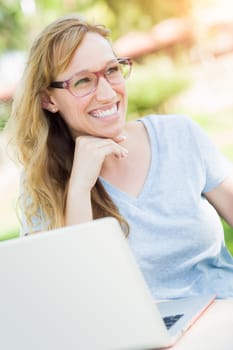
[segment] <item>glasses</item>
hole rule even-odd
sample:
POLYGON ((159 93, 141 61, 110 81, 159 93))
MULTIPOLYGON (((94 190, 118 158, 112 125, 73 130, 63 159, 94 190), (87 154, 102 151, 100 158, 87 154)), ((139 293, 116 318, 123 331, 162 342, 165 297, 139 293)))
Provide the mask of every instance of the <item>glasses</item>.
POLYGON ((56 81, 51 83, 50 86, 52 88, 66 89, 74 96, 79 97, 83 97, 88 95, 94 92, 98 86, 98 82, 100 77, 104 77, 109 84, 113 85, 120 84, 129 77, 132 67, 132 60, 129 58, 119 58, 110 63, 103 69, 97 72, 82 71, 72 76, 71 78, 64 81, 56 81))

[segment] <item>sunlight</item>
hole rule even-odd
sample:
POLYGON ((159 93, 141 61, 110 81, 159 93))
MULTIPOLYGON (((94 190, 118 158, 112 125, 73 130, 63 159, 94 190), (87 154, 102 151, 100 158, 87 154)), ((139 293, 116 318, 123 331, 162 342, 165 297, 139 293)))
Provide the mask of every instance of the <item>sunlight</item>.
POLYGON ((20 3, 20 5, 24 14, 28 16, 34 14, 36 11, 36 5, 34 0, 21 0, 20 3))

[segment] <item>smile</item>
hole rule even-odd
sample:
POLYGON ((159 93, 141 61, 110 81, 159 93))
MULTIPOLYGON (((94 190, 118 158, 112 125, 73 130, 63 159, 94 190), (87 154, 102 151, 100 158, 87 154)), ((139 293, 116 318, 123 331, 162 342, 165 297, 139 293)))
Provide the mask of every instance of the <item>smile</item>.
POLYGON ((117 105, 115 104, 112 108, 104 110, 98 109, 100 110, 96 110, 89 113, 92 117, 99 118, 103 118, 108 117, 116 113, 117 111, 117 105))

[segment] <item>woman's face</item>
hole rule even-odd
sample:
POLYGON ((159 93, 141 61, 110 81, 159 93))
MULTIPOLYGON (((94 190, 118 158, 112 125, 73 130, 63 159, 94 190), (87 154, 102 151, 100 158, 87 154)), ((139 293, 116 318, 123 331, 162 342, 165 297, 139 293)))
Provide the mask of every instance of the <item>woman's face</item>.
MULTIPOLYGON (((49 91, 50 101, 66 122, 74 137, 82 135, 90 135, 104 137, 114 138, 120 135, 123 131, 125 122, 127 105, 127 96, 124 81, 118 84, 111 85, 103 76, 100 76, 96 90, 88 95, 83 97, 78 97, 74 96, 66 89, 52 89, 49 91)), ((109 42, 99 34, 90 32, 86 34, 84 38, 74 55, 66 70, 61 73, 56 77, 56 81, 63 81, 68 79, 77 73, 84 71, 96 72, 104 69, 111 61, 116 59, 109 42)))

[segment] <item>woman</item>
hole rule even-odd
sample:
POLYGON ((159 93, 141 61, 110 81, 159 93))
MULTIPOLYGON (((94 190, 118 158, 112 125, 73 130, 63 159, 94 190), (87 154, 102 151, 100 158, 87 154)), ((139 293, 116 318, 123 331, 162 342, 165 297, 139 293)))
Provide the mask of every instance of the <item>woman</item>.
POLYGON ((46 27, 33 44, 26 67, 22 83, 15 98, 9 123, 20 161, 24 168, 21 200, 24 216, 23 233, 29 233, 79 223, 106 216, 115 216, 122 226, 136 259, 155 298, 176 298, 205 293, 217 293, 219 297, 233 296, 233 260, 225 245, 222 225, 217 212, 231 225, 233 225, 233 183, 232 168, 204 134, 189 118, 178 116, 149 116, 126 123, 127 96, 124 79, 129 76, 132 64, 129 58, 117 58, 108 39, 108 32, 105 27, 89 24, 79 17, 74 15, 61 18, 46 27))

